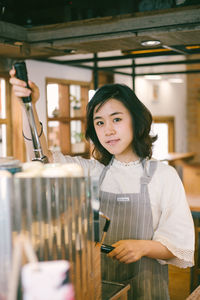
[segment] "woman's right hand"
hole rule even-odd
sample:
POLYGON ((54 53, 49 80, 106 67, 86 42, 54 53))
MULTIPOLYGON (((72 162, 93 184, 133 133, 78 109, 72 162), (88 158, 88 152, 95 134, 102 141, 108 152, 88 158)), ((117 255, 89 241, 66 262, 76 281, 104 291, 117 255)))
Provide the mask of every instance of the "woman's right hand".
POLYGON ((16 72, 14 68, 14 67, 10 70, 9 75, 10 73, 10 79, 9 81, 13 88, 14 93, 18 98, 27 97, 31 95, 32 103, 36 103, 40 96, 39 89, 36 84, 29 80, 28 84, 29 84, 30 89, 26 87, 26 82, 23 81, 17 78, 16 77, 16 72))

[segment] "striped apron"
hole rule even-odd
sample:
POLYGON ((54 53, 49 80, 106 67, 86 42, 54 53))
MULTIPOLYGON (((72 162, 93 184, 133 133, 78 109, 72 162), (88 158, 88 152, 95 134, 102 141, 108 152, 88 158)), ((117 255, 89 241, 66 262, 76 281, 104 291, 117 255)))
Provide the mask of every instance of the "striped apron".
MULTIPOLYGON (((120 240, 126 239, 147 240, 152 240, 153 234, 153 223, 151 207, 148 189, 148 185, 157 167, 157 161, 151 161, 148 172, 146 166, 146 161, 142 162, 143 168, 143 175, 140 180, 140 192, 138 193, 117 194, 100 191, 101 211, 110 218, 111 222, 104 243, 110 245, 120 240)), ((146 257, 142 257, 139 261, 128 264, 121 263, 108 257, 103 252, 101 256, 102 272, 102 279, 108 281, 112 281, 127 284, 129 283, 131 287, 128 293, 128 300, 165 300, 169 299, 168 286, 168 265, 161 265, 157 260, 146 257)), ((108 169, 112 163, 111 161, 110 164, 104 168, 100 178, 100 188, 108 169)), ((103 218, 100 221, 100 228, 102 232, 104 223, 103 218)))

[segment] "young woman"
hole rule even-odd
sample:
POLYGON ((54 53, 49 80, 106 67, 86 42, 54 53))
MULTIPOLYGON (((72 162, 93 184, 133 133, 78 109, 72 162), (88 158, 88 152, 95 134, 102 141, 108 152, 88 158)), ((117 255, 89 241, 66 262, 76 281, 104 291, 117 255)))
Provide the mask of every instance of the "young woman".
MULTIPOLYGON (((150 136, 150 129, 152 121, 152 116, 145 106, 141 103, 134 93, 129 87, 119 84, 113 84, 100 87, 87 105, 87 115, 86 138, 93 143, 93 158, 88 160, 80 157, 65 156, 59 152, 51 153, 47 148, 44 136, 42 142, 44 152, 52 162, 75 162, 81 164, 86 174, 90 171, 91 176, 99 177, 101 211, 111 219, 111 224, 106 237, 105 243, 116 247, 108 255, 102 254, 102 276, 104 280, 113 281, 130 284, 131 288, 127 299, 148 300, 161 300, 169 299, 168 286, 168 263, 184 268, 193 266, 194 244, 194 230, 192 217, 188 205, 182 183, 174 168, 168 165, 151 158, 152 154, 152 145, 156 138, 150 136)), ((17 97, 24 97, 30 95, 31 91, 26 88, 26 84, 14 77, 16 71, 12 70, 10 82, 17 97)), ((38 89, 31 81, 32 97, 34 104, 38 96, 38 89)), ((39 127, 39 122, 35 109, 35 116, 39 127)))

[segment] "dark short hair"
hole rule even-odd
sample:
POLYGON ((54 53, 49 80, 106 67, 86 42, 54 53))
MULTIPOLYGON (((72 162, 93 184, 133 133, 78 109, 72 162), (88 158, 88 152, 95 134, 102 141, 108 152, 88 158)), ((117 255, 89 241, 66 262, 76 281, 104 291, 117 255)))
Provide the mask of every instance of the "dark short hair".
POLYGON ((97 105, 103 105, 107 101, 112 98, 113 98, 121 102, 129 111, 131 115, 132 119, 134 137, 133 140, 133 149, 137 155, 142 159, 147 157, 151 158, 152 154, 152 146, 153 142, 157 139, 157 136, 150 136, 150 132, 152 121, 152 116, 150 112, 146 107, 137 97, 133 91, 127 86, 123 84, 108 84, 99 88, 89 102, 87 106, 87 113, 86 136, 86 140, 91 140, 94 146, 93 153, 93 157, 101 162, 106 165, 108 164, 112 157, 112 156, 101 144, 98 139, 94 126, 93 118, 94 110, 97 105))

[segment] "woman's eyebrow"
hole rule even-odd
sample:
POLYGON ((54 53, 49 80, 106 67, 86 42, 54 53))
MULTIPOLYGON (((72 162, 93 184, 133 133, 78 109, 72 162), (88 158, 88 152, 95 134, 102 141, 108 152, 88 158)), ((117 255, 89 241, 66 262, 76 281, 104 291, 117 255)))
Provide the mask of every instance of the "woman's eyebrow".
POLYGON ((123 114, 123 112, 115 112, 111 114, 109 115, 111 116, 121 114, 123 114))
POLYGON ((102 119, 102 117, 98 116, 97 116, 93 118, 93 120, 102 119))
MULTIPOLYGON (((110 116, 119 115, 119 114, 123 114, 123 112, 114 112, 110 114, 110 116)), ((97 116, 93 118, 93 120, 100 119, 104 118, 100 116, 97 116)))
MULTIPOLYGON (((121 114, 122 116, 123 112, 119 111, 117 111, 109 115, 111 116, 111 117, 116 115, 120 115, 121 114)), ((100 116, 96 116, 96 118, 95 116, 93 120, 99 119, 103 119, 104 118, 100 116)))

